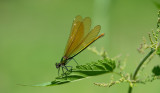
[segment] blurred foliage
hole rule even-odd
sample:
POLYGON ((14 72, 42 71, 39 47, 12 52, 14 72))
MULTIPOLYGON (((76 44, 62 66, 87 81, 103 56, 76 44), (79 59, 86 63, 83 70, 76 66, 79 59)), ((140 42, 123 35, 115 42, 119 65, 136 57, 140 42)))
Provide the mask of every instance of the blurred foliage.
POLYGON ((160 9, 160 1, 159 0, 155 0, 153 1, 157 8, 160 9))
POLYGON ((160 44, 157 48, 157 52, 156 50, 157 55, 159 55, 160 57, 160 44))
POLYGON ((159 27, 160 29, 160 10, 158 13, 157 27, 156 31, 152 30, 152 31, 151 35, 149 32, 148 36, 149 35, 150 44, 147 44, 146 40, 143 36, 143 43, 141 43, 140 48, 139 46, 138 50, 140 53, 144 53, 145 50, 149 48, 154 49, 156 50, 156 54, 159 55, 160 55, 160 40, 159 42, 160 38, 160 35, 159 37, 160 31, 159 27))
POLYGON ((152 70, 152 71, 155 76, 159 76, 160 74, 160 66, 155 66, 152 70))
MULTIPOLYGON (((119 62, 118 66, 117 67, 119 72, 113 72, 120 76, 121 77, 117 80, 113 80, 115 79, 112 77, 110 82, 108 83, 94 83, 95 85, 105 87, 110 87, 116 84, 119 84, 125 82, 129 83, 130 86, 129 89, 128 93, 131 93, 132 91, 133 86, 137 83, 141 83, 144 84, 148 82, 151 82, 155 80, 160 79, 159 74, 160 76, 160 66, 155 66, 152 71, 154 74, 155 75, 150 75, 150 74, 146 76, 145 75, 142 79, 142 76, 141 78, 139 73, 139 75, 137 75, 140 69, 142 72, 142 67, 144 70, 144 65, 147 60, 150 61, 151 61, 152 57, 156 55, 155 54, 159 55, 160 51, 160 40, 159 42, 160 38, 159 35, 160 31, 159 29, 160 25, 159 27, 160 21, 160 12, 159 10, 158 16, 157 27, 156 31, 152 30, 152 34, 149 33, 149 41, 150 43, 148 44, 146 39, 144 38, 143 37, 143 42, 138 50, 141 53, 145 53, 143 52, 147 50, 145 49, 150 49, 150 52, 141 60, 139 64, 135 70, 134 74, 133 75, 129 73, 127 73, 124 71, 124 67, 123 69, 120 68, 122 64, 122 62, 119 62)), ((126 63, 124 60, 123 64, 126 63)))

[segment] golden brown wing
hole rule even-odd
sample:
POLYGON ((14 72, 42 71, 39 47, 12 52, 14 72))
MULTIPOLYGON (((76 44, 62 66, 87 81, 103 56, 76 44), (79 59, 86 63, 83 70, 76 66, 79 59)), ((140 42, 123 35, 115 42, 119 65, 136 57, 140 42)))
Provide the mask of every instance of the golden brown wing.
POLYGON ((97 37, 97 36, 100 31, 101 28, 98 24, 95 28, 94 26, 94 30, 93 28, 83 39, 79 44, 78 46, 77 44, 77 47, 73 49, 70 53, 68 57, 71 58, 72 58, 76 55, 78 54, 86 48, 95 41, 104 35, 105 34, 102 34, 97 37))
POLYGON ((90 31, 91 21, 89 17, 86 17, 82 22, 82 20, 81 16, 77 16, 74 21, 72 27, 70 35, 67 46, 66 47, 64 55, 65 57, 69 57, 69 56, 74 49, 79 45, 84 38, 89 32, 90 31))
POLYGON ((66 54, 68 52, 69 48, 73 42, 76 36, 77 30, 79 27, 82 21, 82 17, 80 16, 76 16, 72 24, 72 26, 69 38, 65 49, 64 54, 66 54))

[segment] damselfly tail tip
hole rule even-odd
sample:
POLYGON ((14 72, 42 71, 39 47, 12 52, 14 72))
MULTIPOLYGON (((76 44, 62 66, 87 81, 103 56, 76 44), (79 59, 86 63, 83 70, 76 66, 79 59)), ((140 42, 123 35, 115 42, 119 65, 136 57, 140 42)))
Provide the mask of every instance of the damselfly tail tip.
POLYGON ((104 36, 104 33, 102 33, 101 36, 104 36))
POLYGON ((104 33, 103 33, 99 35, 98 38, 102 37, 103 35, 104 37, 104 33))

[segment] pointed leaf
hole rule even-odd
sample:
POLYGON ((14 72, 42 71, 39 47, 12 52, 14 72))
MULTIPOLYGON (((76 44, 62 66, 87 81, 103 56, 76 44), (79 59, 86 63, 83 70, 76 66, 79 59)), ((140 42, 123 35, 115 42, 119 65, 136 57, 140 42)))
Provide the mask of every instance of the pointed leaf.
POLYGON ((77 68, 73 69, 71 70, 73 71, 69 71, 65 74, 67 75, 60 76, 56 78, 55 79, 54 81, 42 84, 36 85, 33 86, 52 86, 59 85, 71 82, 80 80, 88 77, 93 76, 99 75, 111 72, 115 69, 116 65, 115 66, 115 61, 111 59, 107 58, 103 60, 99 60, 98 62, 94 62, 86 64, 87 65, 80 65, 75 67, 77 68))

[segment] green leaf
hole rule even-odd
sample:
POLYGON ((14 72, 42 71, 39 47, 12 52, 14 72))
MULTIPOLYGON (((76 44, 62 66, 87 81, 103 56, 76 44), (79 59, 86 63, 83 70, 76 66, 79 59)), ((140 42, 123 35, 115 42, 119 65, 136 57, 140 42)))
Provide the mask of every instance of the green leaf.
POLYGON ((87 65, 80 65, 75 67, 77 68, 73 69, 71 70, 73 71, 69 71, 65 74, 67 75, 61 75, 63 76, 56 77, 54 81, 42 84, 36 85, 33 86, 52 86, 59 85, 71 82, 80 80, 86 78, 90 76, 95 76, 111 72, 115 69, 116 65, 115 64, 115 60, 112 60, 107 58, 103 60, 99 60, 98 62, 94 62, 86 64, 87 65))
POLYGON ((160 45, 157 47, 156 54, 160 56, 160 45))
POLYGON ((152 73, 153 72, 155 76, 160 76, 160 66, 156 66, 152 69, 152 73))

